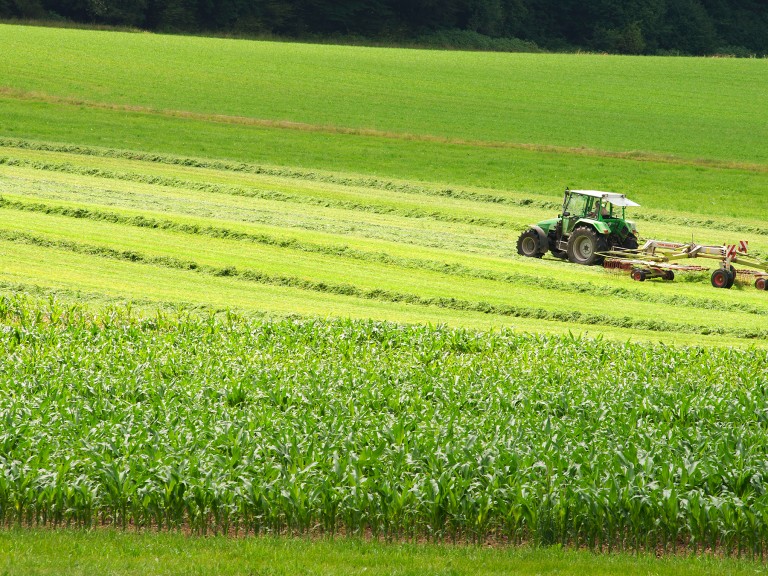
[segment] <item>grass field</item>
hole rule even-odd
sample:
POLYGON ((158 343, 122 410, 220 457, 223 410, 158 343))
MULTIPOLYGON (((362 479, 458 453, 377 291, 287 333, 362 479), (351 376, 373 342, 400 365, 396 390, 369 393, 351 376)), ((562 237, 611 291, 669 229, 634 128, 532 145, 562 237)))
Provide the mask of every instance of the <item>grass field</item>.
POLYGON ((756 566, 752 563, 727 559, 637 556, 623 555, 599 556, 586 552, 521 548, 486 549, 475 547, 368 543, 357 540, 314 541, 273 538, 243 539, 191 539, 177 534, 59 531, 0 531, 0 570, 19 576, 53 574, 72 576, 102 574, 141 576, 192 575, 253 576, 287 576, 296 574, 339 576, 360 574, 410 576, 519 576, 531 574, 569 576, 591 575, 662 576, 743 576, 756 574, 756 566))
POLYGON ((636 150, 689 157, 764 163, 768 158, 762 136, 755 126, 764 125, 767 113, 761 97, 768 77, 765 60, 684 59, 487 54, 434 51, 374 49, 127 34, 3 26, 0 48, 7 56, 0 65, 0 76, 6 89, 105 104, 263 120, 298 122, 321 127, 336 127, 472 140, 583 147, 619 151, 636 150))
POLYGON ((0 134, 27 139, 217 158, 461 185, 490 187, 550 195, 568 185, 621 190, 636 196, 642 204, 662 209, 740 217, 746 199, 765 218, 766 150, 761 130, 767 114, 760 101, 767 74, 765 60, 679 59, 553 55, 487 54, 299 45, 1 26, 0 47, 7 56, 0 65, 0 134), (63 57, 51 59, 52 45, 63 57), (732 193, 739 192, 741 202, 734 202, 732 193))
MULTIPOLYGON (((583 269, 551 259, 537 261, 518 257, 515 246, 520 229, 557 211, 557 197, 487 189, 445 188, 426 184, 222 162, 208 162, 84 147, 73 149, 6 139, 0 149, 3 187, 0 217, 5 282, 169 304, 231 308, 247 312, 371 317, 393 321, 446 323, 480 328, 507 326, 546 332, 588 331, 622 339, 660 339, 671 342, 764 343, 768 301, 750 286, 728 292, 712 290, 705 275, 674 283, 651 282, 640 284, 598 268, 583 269), (610 297, 621 299, 623 306, 610 305, 610 297), (59 264, 51 275, 51 257, 59 264)), ((743 236, 757 254, 768 253, 768 243, 759 218, 730 219, 646 208, 640 226, 646 236, 685 241, 689 234, 716 243, 743 236)))
POLYGON ((617 190, 642 203, 632 214, 642 237, 718 244, 748 239, 751 253, 768 257, 768 152, 764 132, 768 111, 760 102, 768 74, 765 61, 426 52, 172 37, 0 25, 0 288, 2 303, 0 418, 7 424, 1 440, 0 515, 5 523, 161 526, 188 530, 301 531, 379 533, 401 538, 518 541, 641 550, 681 546, 761 556, 766 539, 763 467, 768 298, 745 281, 731 290, 713 290, 707 273, 680 274, 675 282, 634 282, 625 274, 516 255, 516 238, 529 224, 558 213, 563 187, 617 190), (410 419, 413 445, 399 456, 389 452, 392 428, 403 414, 410 419), (335 478, 333 454, 355 454, 349 473, 335 478), (402 495, 401 517, 375 499, 389 493, 402 495), (248 502, 245 477, 266 496, 248 502), (125 494, 110 489, 109 470, 122 479, 125 494), (445 500, 447 485, 469 496, 445 500), (166 492, 175 473, 183 494, 166 492), (64 451, 78 452, 76 465, 65 465, 64 451), (451 431, 435 426, 454 413, 451 431))

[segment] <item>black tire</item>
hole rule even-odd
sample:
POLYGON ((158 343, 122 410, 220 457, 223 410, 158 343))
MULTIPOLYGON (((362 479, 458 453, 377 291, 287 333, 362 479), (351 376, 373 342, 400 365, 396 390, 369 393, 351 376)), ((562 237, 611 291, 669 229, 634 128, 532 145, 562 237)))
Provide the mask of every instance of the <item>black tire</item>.
POLYGON ((519 236, 517 243, 517 251, 519 255, 527 257, 541 258, 545 252, 542 249, 541 240, 535 229, 528 229, 519 236))
POLYGON ((756 279, 754 284, 756 289, 759 290, 763 290, 763 291, 768 289, 768 282, 766 278, 765 277, 761 277, 756 279))
POLYGON ((624 241, 621 245, 622 248, 635 250, 639 247, 638 242, 636 236, 630 234, 624 241))
POLYGON ((731 265, 729 272, 728 270, 729 278, 727 288, 731 289, 735 281, 736 276, 736 272, 735 268, 731 265))
POLYGON ((673 281, 675 277, 674 271, 670 270, 665 270, 663 279, 667 281, 673 281))
POLYGON ((570 261, 574 263, 585 265, 593 265, 602 263, 603 257, 597 256, 596 253, 606 251, 608 246, 607 241, 604 237, 599 236, 595 230, 586 226, 580 226, 573 231, 569 238, 567 254, 570 261))
POLYGON ((730 272, 721 268, 717 268, 712 274, 711 279, 711 283, 713 287, 718 288, 730 288, 732 285, 731 276, 730 272))
POLYGON ((631 276, 633 280, 643 282, 646 278, 646 274, 644 270, 640 269, 633 269, 631 275, 631 276))

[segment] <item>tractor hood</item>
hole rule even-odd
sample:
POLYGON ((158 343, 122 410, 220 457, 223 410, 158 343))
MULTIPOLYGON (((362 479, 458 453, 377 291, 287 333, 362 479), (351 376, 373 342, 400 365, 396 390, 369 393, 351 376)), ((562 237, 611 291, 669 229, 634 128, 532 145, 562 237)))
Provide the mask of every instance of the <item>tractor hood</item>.
POLYGON ((536 226, 541 227, 545 234, 548 234, 552 230, 554 230, 560 220, 559 218, 553 218, 555 219, 550 219, 538 222, 536 226))

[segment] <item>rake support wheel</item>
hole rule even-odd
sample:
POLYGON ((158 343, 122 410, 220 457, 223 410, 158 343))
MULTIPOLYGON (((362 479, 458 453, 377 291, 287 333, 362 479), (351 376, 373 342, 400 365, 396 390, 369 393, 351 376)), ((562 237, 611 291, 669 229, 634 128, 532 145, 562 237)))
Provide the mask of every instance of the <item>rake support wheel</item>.
POLYGON ((712 274, 711 279, 711 283, 713 287, 718 288, 731 288, 733 284, 733 279, 736 275, 732 275, 730 271, 722 268, 717 268, 712 274))

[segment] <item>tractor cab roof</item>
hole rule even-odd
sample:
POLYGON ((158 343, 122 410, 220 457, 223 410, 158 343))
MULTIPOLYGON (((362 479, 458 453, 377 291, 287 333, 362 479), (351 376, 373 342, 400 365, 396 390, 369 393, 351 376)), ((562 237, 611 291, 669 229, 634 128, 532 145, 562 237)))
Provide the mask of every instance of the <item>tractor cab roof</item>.
POLYGON ((572 193, 601 198, 616 206, 625 207, 629 207, 640 206, 640 205, 626 198, 626 196, 622 194, 611 192, 607 192, 591 190, 568 190, 572 193))

